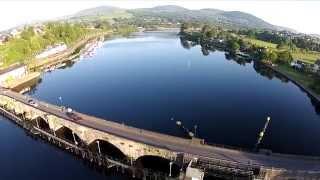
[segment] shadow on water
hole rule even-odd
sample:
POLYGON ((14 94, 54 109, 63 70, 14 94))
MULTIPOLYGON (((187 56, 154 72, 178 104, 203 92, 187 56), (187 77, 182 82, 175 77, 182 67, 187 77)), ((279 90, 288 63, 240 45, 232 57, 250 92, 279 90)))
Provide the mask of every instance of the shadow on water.
MULTIPOLYGON (((150 156, 146 155, 141 157, 136 160, 136 166, 140 168, 144 168, 151 169, 155 171, 159 171, 165 174, 169 174, 170 172, 170 160, 163 158, 155 156, 150 156)), ((174 177, 178 177, 180 172, 180 167, 176 164, 172 163, 174 164, 171 164, 171 176, 174 177)))

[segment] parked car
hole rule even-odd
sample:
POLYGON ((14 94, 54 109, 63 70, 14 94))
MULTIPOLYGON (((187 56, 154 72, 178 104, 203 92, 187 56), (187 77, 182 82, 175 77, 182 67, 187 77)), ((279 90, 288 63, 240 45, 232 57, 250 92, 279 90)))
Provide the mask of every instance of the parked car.
POLYGON ((28 104, 32 105, 30 106, 38 107, 38 105, 33 99, 29 99, 28 102, 28 104))

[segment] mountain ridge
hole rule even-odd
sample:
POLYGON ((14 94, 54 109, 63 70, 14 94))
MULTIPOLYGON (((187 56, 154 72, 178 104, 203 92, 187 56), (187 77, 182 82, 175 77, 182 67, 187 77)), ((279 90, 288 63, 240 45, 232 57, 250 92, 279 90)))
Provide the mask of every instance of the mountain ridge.
POLYGON ((100 6, 83 10, 73 15, 72 18, 78 18, 88 16, 106 16, 111 15, 115 13, 119 14, 123 14, 128 17, 145 18, 162 18, 177 22, 190 21, 197 21, 214 24, 218 24, 238 28, 264 29, 273 30, 286 30, 291 31, 291 29, 284 27, 274 25, 249 13, 244 12, 240 11, 226 11, 218 9, 210 8, 206 8, 195 10, 188 9, 180 6, 172 5, 164 5, 162 6, 157 6, 149 8, 124 9, 112 6, 100 6))

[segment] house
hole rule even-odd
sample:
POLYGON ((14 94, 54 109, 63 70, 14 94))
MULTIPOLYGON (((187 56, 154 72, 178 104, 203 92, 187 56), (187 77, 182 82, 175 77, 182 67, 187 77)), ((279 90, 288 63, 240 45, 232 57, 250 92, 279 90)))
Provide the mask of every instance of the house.
POLYGON ((19 38, 21 33, 22 32, 17 29, 14 29, 10 31, 10 35, 14 38, 19 38))
POLYGON ((26 65, 20 64, 14 64, 5 69, 1 69, 0 72, 0 86, 3 87, 6 85, 8 81, 15 79, 19 79, 23 77, 27 74, 27 69, 26 65))
POLYGON ((295 60, 291 62, 290 65, 292 67, 299 70, 303 70, 304 66, 304 62, 303 62, 299 60, 295 60))
POLYGON ((54 55, 63 51, 67 49, 67 45, 63 43, 59 43, 61 44, 57 44, 54 46, 50 46, 42 52, 36 56, 36 59, 40 59, 48 57, 54 55))
POLYGON ((44 26, 40 24, 37 24, 33 26, 33 30, 35 34, 39 35, 43 35, 45 33, 44 30, 44 26))
POLYGON ((316 60, 313 66, 313 70, 315 73, 320 71, 320 59, 319 59, 317 60, 316 60))
POLYGON ((0 34, 0 45, 1 45, 8 41, 9 40, 9 36, 4 34, 0 34))

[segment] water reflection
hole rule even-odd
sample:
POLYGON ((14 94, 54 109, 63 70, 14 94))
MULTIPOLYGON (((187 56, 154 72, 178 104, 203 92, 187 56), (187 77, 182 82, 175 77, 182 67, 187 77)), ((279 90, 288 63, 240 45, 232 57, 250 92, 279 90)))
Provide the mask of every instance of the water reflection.
MULTIPOLYGON (((253 63, 253 67, 256 72, 260 75, 267 78, 267 79, 271 80, 275 78, 280 80, 281 82, 286 83, 291 82, 289 79, 267 67, 258 61, 254 61, 253 59, 249 58, 245 58, 239 57, 231 53, 227 52, 225 54, 225 59, 227 60, 231 60, 242 66, 253 63)), ((180 36, 180 40, 181 46, 185 49, 191 50, 190 49, 196 46, 200 46, 201 47, 201 51, 204 56, 208 56, 211 52, 215 52, 216 50, 223 51, 224 49, 219 47, 209 46, 205 44, 200 43, 200 40, 193 40, 193 41, 185 37, 180 36)), ((320 102, 319 102, 306 92, 307 96, 309 97, 310 101, 314 108, 316 113, 320 116, 320 102)), ((303 92, 304 90, 300 88, 303 92)))
MULTIPOLYGON (((174 34, 167 35, 141 34, 136 38, 107 41, 102 49, 93 57, 75 62, 67 63, 65 67, 42 75, 42 79, 35 84, 29 95, 50 103, 57 104, 59 95, 64 97, 64 103, 81 112, 127 124, 137 127, 174 135, 185 137, 185 132, 180 130, 171 118, 181 120, 185 126, 191 130, 197 125, 197 136, 203 138, 208 142, 250 148, 255 144, 257 135, 265 122, 265 117, 271 114, 272 120, 262 147, 278 152, 316 155, 320 155, 319 134, 320 121, 313 109, 319 114, 319 106, 311 99, 312 107, 305 95, 285 78, 260 64, 249 59, 242 59, 223 52, 221 48, 213 48, 179 38, 174 34)), ((89 163, 85 163, 47 144, 27 138, 22 130, 14 125, 8 125, 8 121, 0 121, 0 138, 1 144, 9 144, 0 149, 1 169, 0 179, 128 179, 132 176, 122 176, 122 170, 106 171, 89 163)), ((144 166, 153 165, 144 160, 144 166)))

